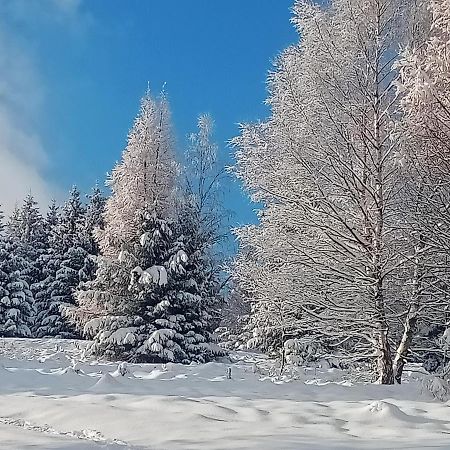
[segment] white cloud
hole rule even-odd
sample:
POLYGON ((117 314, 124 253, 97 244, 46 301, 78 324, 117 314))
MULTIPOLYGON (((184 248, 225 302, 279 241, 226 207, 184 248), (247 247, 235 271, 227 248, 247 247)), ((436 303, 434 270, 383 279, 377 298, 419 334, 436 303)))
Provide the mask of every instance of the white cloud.
POLYGON ((20 202, 30 190, 44 207, 54 197, 59 197, 59 189, 48 180, 45 174, 49 163, 48 153, 43 147, 39 134, 39 118, 45 111, 45 84, 40 75, 39 68, 32 50, 33 46, 12 30, 18 29, 12 25, 20 23, 24 27, 30 19, 46 22, 50 20, 60 23, 65 19, 72 24, 77 18, 81 0, 48 0, 36 2, 28 0, 1 0, 0 5, 0 203, 6 212, 10 212, 16 202, 20 202))
POLYGON ((36 24, 36 22, 45 23, 58 23, 67 26, 83 24, 89 15, 82 13, 82 0, 2 0, 0 7, 3 12, 8 15, 10 19, 20 23, 25 23, 27 22, 36 24))

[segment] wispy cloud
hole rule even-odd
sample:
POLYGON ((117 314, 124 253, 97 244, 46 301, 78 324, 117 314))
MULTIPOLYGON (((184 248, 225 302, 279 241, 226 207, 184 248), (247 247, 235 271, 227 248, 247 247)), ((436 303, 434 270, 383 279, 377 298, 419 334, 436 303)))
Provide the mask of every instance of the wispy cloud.
POLYGON ((50 21, 61 24, 65 21, 71 28, 81 21, 80 11, 81 0, 43 0, 39 1, 21 0, 1 0, 0 5, 0 202, 7 213, 11 211, 15 203, 21 201, 30 190, 42 205, 46 205, 53 197, 58 196, 59 188, 47 180, 46 173, 49 167, 49 156, 39 135, 39 118, 45 111, 45 81, 41 76, 32 44, 17 33, 17 24, 24 26, 49 25, 50 21))
POLYGON ((89 21, 89 15, 82 10, 82 0, 2 0, 0 7, 3 12, 9 16, 9 19, 22 23, 31 22, 35 24, 38 22, 41 24, 47 22, 47 23, 62 24, 71 26, 82 27, 89 21))

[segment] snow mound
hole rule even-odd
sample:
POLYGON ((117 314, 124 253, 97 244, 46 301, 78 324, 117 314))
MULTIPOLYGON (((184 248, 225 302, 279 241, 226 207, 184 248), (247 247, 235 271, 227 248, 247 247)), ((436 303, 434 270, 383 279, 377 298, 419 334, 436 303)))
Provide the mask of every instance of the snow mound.
POLYGON ((135 378, 133 373, 130 371, 126 362, 122 362, 120 363, 119 363, 117 368, 112 374, 111 372, 111 376, 115 378, 120 377, 122 377, 135 378))
POLYGON ((81 372, 72 367, 65 367, 67 368, 62 368, 55 371, 54 374, 57 375, 73 375, 77 376, 81 374, 81 372))
POLYGON ((100 378, 90 389, 91 391, 98 392, 109 392, 113 389, 121 388, 123 386, 116 379, 108 373, 104 373, 100 378))
POLYGON ((380 419, 385 420, 397 420, 406 422, 411 421, 409 416, 403 412, 400 408, 393 404, 382 400, 378 400, 373 402, 364 408, 367 416, 373 416, 380 419))

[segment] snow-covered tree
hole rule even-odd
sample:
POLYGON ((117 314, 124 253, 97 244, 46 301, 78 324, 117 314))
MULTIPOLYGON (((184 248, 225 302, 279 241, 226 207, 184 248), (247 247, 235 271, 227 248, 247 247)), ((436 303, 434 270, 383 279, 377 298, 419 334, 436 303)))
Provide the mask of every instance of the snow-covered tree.
MULTIPOLYGON (((104 225, 95 231, 102 256, 97 259, 98 267, 95 279, 87 283, 77 294, 78 306, 67 311, 68 316, 81 330, 85 328, 88 335, 97 334, 97 342, 109 339, 108 346, 97 347, 97 352, 113 357, 123 356, 125 350, 116 348, 116 337, 129 325, 143 324, 142 320, 136 313, 136 297, 129 289, 132 270, 137 266, 137 254, 140 246, 139 242, 142 231, 142 213, 151 209, 162 220, 171 216, 174 210, 172 203, 176 172, 169 107, 165 94, 156 100, 147 92, 141 102, 140 111, 129 134, 126 148, 123 153, 121 162, 116 165, 107 181, 112 193, 106 202, 103 216, 104 225)), ((117 343, 121 344, 127 334, 126 332, 117 343)))
POLYGON ((330 348, 348 352, 355 358, 368 358, 374 361, 379 382, 389 384, 394 382, 391 337, 396 331, 394 316, 398 315, 392 281, 403 268, 404 258, 397 240, 400 218, 397 213, 399 181, 399 168, 396 151, 402 136, 397 123, 398 96, 395 90, 399 72, 392 64, 398 56, 399 44, 407 37, 408 10, 406 2, 385 0, 335 0, 322 7, 303 0, 295 3, 293 21, 301 35, 301 43, 283 51, 269 80, 269 103, 272 109, 271 117, 264 123, 242 126, 241 136, 235 139, 237 164, 236 173, 252 194, 253 200, 263 204, 259 226, 237 230, 243 254, 252 258, 238 258, 234 277, 245 292, 252 296, 256 340, 282 340, 294 334, 318 336, 330 348))
POLYGON ((59 303, 52 300, 52 287, 56 277, 56 272, 60 268, 62 257, 60 249, 59 233, 60 213, 59 208, 54 200, 50 204, 44 223, 44 228, 46 235, 47 249, 40 257, 39 264, 42 268, 42 280, 32 286, 34 292, 36 308, 36 316, 33 330, 33 334, 38 337, 49 336, 57 334, 60 329, 64 327, 64 323, 59 310, 59 303))
POLYGON ((25 280, 30 286, 41 279, 41 268, 39 264, 39 257, 44 251, 46 247, 45 234, 43 227, 44 223, 37 204, 32 194, 28 194, 23 203, 22 208, 16 207, 9 221, 7 229, 7 234, 11 239, 16 241, 15 252, 21 257, 25 259, 29 262, 27 269, 22 274, 25 280))
POLYGON ((29 271, 29 262, 21 256, 17 248, 18 244, 14 239, 8 237, 0 239, 0 336, 7 337, 30 337, 33 320, 35 314, 34 305, 34 301, 32 293, 27 282, 22 274, 29 271))
MULTIPOLYGON (((203 265, 202 253, 196 244, 188 243, 194 236, 186 233, 187 229, 181 226, 181 222, 171 219, 159 219, 154 211, 144 212, 140 246, 135 255, 135 267, 132 272, 129 289, 133 295, 131 307, 134 315, 142 318, 142 327, 133 329, 127 328, 127 337, 121 353, 127 356, 134 350, 133 359, 144 361, 165 362, 171 361, 182 362, 198 361, 203 362, 222 354, 222 350, 215 344, 213 333, 218 318, 212 315, 219 310, 218 292, 212 289, 218 289, 217 280, 208 279, 209 272, 203 265)), ((119 342, 115 342, 115 351, 120 350, 119 342)), ((108 339, 98 344, 109 345, 108 339)), ((123 334, 119 329, 114 331, 123 334)))
POLYGON ((0 206, 0 235, 2 234, 5 228, 4 217, 5 219, 4 213, 1 207, 1 203, 0 206))
POLYGON ((411 258, 409 283, 411 287, 406 307, 403 335, 395 357, 396 380, 400 382, 403 368, 414 345, 436 352, 436 339, 448 326, 448 311, 450 307, 448 257, 450 250, 450 175, 450 72, 450 2, 443 0, 424 0, 419 3, 419 13, 416 18, 414 39, 405 48, 397 65, 401 75, 398 85, 398 94, 402 97, 401 111, 404 115, 403 126, 405 130, 401 154, 405 186, 402 207, 405 212, 405 225, 409 242, 413 247, 413 258, 411 258))
POLYGON ((91 193, 87 196, 88 201, 84 218, 84 231, 86 241, 85 248, 92 255, 98 255, 99 251, 98 244, 94 234, 96 230, 102 230, 104 227, 104 215, 106 199, 98 185, 95 185, 92 189, 91 193))
POLYGON ((219 323, 224 302, 223 292, 228 280, 223 272, 224 266, 224 256, 222 246, 228 244, 227 224, 229 215, 223 206, 224 188, 227 175, 218 155, 218 147, 214 140, 214 122, 211 116, 203 114, 198 118, 198 132, 190 134, 190 143, 186 156, 187 163, 186 174, 186 190, 178 205, 178 228, 185 245, 184 249, 188 255, 188 262, 185 268, 185 280, 189 285, 189 292, 201 300, 197 303, 201 309, 192 308, 193 314, 199 314, 198 318, 192 318, 191 322, 202 322, 199 333, 206 332, 210 339, 214 340, 211 334, 214 326, 219 323))
POLYGON ((128 141, 120 162, 114 168, 107 183, 112 192, 106 203, 104 218, 105 222, 105 229, 98 231, 99 243, 102 254, 106 257, 116 258, 122 250, 131 248, 139 240, 140 216, 143 209, 150 205, 155 205, 158 213, 167 216, 173 208, 172 200, 175 177, 177 169, 174 158, 174 146, 168 100, 163 93, 159 99, 153 99, 147 91, 141 102, 140 111, 128 136, 128 141))
POLYGON ((58 233, 59 233, 60 242, 59 243, 62 253, 67 252, 70 248, 78 246, 82 244, 82 237, 80 236, 84 221, 85 211, 85 207, 82 202, 80 192, 76 186, 73 186, 69 193, 69 197, 61 209, 61 214, 58 233))
POLYGON ((84 282, 86 282, 94 279, 97 268, 97 258, 99 255, 100 249, 95 234, 104 229, 104 215, 106 199, 97 185, 96 185, 88 196, 87 195, 88 202, 86 206, 86 210, 80 232, 80 245, 87 253, 83 266, 80 270, 80 281, 82 282, 81 289, 84 282))
POLYGON ((195 219, 192 214, 196 214, 199 232, 204 234, 203 238, 209 247, 214 247, 226 238, 226 229, 228 213, 223 207, 224 187, 227 175, 218 157, 218 147, 214 140, 214 121, 210 115, 204 114, 198 117, 198 131, 189 135, 189 145, 186 155, 186 166, 185 170, 186 190, 185 194, 187 198, 183 203, 191 209, 191 220, 195 219))
POLYGON ((56 336, 65 338, 77 336, 74 329, 65 318, 62 311, 66 307, 75 303, 74 292, 81 282, 87 281, 88 276, 85 272, 90 240, 85 238, 85 208, 82 203, 79 190, 74 186, 69 193, 69 197, 62 208, 59 215, 54 203, 50 208, 46 223, 48 230, 49 249, 43 257, 45 261, 45 278, 33 288, 36 292, 38 314, 35 326, 35 333, 39 336, 56 336))
POLYGON ((114 170, 109 183, 113 192, 106 204, 104 229, 98 232, 100 247, 104 254, 98 261, 97 277, 77 293, 78 306, 68 311, 68 315, 93 341, 92 349, 97 355, 135 361, 180 362, 205 361, 223 353, 214 342, 212 331, 215 325, 212 312, 217 301, 217 292, 212 293, 217 284, 209 267, 200 269, 203 255, 181 214, 180 202, 175 203, 176 167, 173 151, 167 101, 164 96, 159 100, 154 100, 147 94, 143 99, 140 113, 129 136, 128 144, 121 161, 114 170), (209 298, 199 292, 202 288, 209 298))
POLYGON ((19 238, 20 234, 20 209, 17 203, 16 203, 12 212, 8 219, 6 228, 7 230, 7 234, 12 237, 19 238))

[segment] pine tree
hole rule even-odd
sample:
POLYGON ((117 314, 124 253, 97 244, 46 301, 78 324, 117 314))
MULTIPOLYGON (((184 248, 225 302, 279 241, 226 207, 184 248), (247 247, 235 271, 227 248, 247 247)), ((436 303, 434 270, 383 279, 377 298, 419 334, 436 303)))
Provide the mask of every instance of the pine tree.
MULTIPOLYGON (((91 348, 98 356, 135 361, 175 362, 206 361, 224 352, 215 344, 212 331, 217 322, 218 283, 210 270, 204 249, 212 244, 208 241, 199 242, 201 233, 193 235, 191 210, 178 207, 174 194, 176 183, 176 166, 173 151, 167 100, 164 96, 156 102, 147 95, 143 99, 140 113, 129 135, 128 143, 121 162, 114 169, 109 182, 113 192, 106 203, 104 229, 96 232, 103 256, 99 258, 96 278, 77 292, 78 306, 67 310, 69 317, 94 342, 91 348)), ((196 224, 200 227, 198 216, 196 224)))
POLYGON ((54 199, 50 205, 44 223, 44 228, 46 236, 47 248, 45 252, 40 256, 39 264, 41 265, 43 278, 40 282, 33 285, 33 291, 35 292, 36 316, 33 332, 34 336, 41 337, 55 335, 56 331, 65 327, 59 308, 60 306, 59 302, 52 301, 52 287, 56 277, 56 273, 61 264, 62 256, 59 250, 59 225, 60 219, 59 208, 54 199))
POLYGON ((104 229, 104 216, 106 199, 102 193, 98 185, 95 185, 91 193, 87 196, 88 202, 86 209, 84 224, 84 234, 85 232, 87 242, 85 246, 86 250, 92 255, 99 255, 99 249, 97 241, 95 238, 95 233, 104 229))
POLYGON ((20 209, 17 203, 16 203, 14 207, 13 211, 10 216, 7 223, 6 228, 8 236, 18 239, 20 238, 20 209))
POLYGON ((80 191, 74 186, 69 193, 69 197, 62 208, 59 218, 55 203, 51 205, 47 219, 49 244, 50 248, 46 256, 46 278, 39 285, 40 292, 36 296, 38 300, 38 319, 35 325, 35 331, 38 336, 55 336, 65 338, 76 337, 77 333, 64 316, 62 311, 69 306, 75 304, 74 293, 80 283, 88 280, 85 271, 89 244, 84 233, 85 225, 85 208, 81 201, 80 191))
POLYGON ((97 259, 100 250, 95 235, 104 229, 104 217, 106 199, 97 185, 92 190, 91 194, 87 195, 88 201, 81 231, 82 247, 86 250, 88 254, 85 259, 80 274, 80 278, 83 283, 94 279, 97 268, 97 259))
POLYGON ((78 308, 69 308, 66 313, 80 329, 85 329, 87 335, 94 338, 94 350, 99 354, 113 358, 131 358, 136 346, 128 341, 130 334, 127 330, 132 329, 140 335, 145 335, 145 329, 138 328, 144 325, 143 318, 137 315, 139 299, 129 289, 132 271, 137 265, 137 252, 139 248, 139 240, 142 233, 142 214, 149 207, 162 218, 172 215, 171 202, 175 180, 176 166, 173 154, 173 143, 168 102, 164 95, 158 100, 152 99, 148 92, 142 100, 140 111, 129 134, 127 145, 122 157, 122 161, 114 168, 108 182, 113 194, 106 201, 104 216, 104 229, 99 228, 95 232, 102 255, 97 261, 98 267, 95 279, 84 286, 77 292, 78 308))
POLYGON ((129 279, 127 310, 119 309, 122 314, 111 319, 110 317, 98 318, 88 323, 88 331, 93 334, 95 351, 110 358, 130 359, 145 362, 205 362, 224 353, 215 343, 213 332, 217 324, 217 312, 219 308, 218 281, 204 275, 209 273, 205 266, 204 256, 196 243, 186 244, 194 237, 188 232, 188 223, 172 219, 159 219, 154 210, 143 213, 142 233, 138 247, 133 255, 124 252, 121 256, 122 263, 135 264, 129 279))
POLYGON ((182 328, 182 333, 185 337, 184 347, 190 361, 195 360, 201 362, 210 360, 217 356, 222 355, 223 351, 215 344, 216 339, 214 332, 220 322, 221 317, 220 312, 223 305, 222 286, 218 264, 212 251, 216 236, 214 229, 205 229, 198 204, 192 202, 192 198, 186 198, 180 204, 176 227, 177 239, 173 248, 169 266, 173 271, 174 284, 172 295, 176 299, 175 303, 180 305, 184 320, 182 328))
POLYGON ((59 244, 63 255, 71 248, 82 244, 81 239, 82 241, 81 230, 82 231, 85 212, 85 208, 82 202, 80 193, 77 187, 73 186, 69 193, 69 197, 62 208, 61 213, 61 217, 58 230, 60 242, 59 244))
POLYGON ((16 239, 18 240, 17 247, 21 249, 22 254, 21 256, 27 260, 29 264, 29 272, 21 274, 31 287, 43 279, 42 269, 40 262, 40 257, 45 251, 47 246, 44 228, 44 222, 38 207, 37 203, 32 195, 28 194, 24 201, 20 211, 16 239))
POLYGON ((42 280, 42 273, 41 256, 45 251, 46 246, 43 220, 33 196, 29 194, 25 199, 21 208, 16 206, 6 228, 6 232, 2 241, 3 251, 5 255, 2 272, 7 275, 3 282, 3 287, 6 291, 2 301, 2 310, 0 314, 2 318, 2 335, 13 336, 30 336, 35 314, 34 294, 32 286, 42 280))
POLYGON ((0 336, 9 337, 30 337, 32 324, 35 313, 33 296, 28 284, 21 273, 27 273, 29 269, 29 264, 20 254, 17 247, 17 241, 9 237, 0 240, 0 336))
POLYGON ((5 228, 4 217, 5 217, 0 203, 0 236, 1 236, 5 228))

